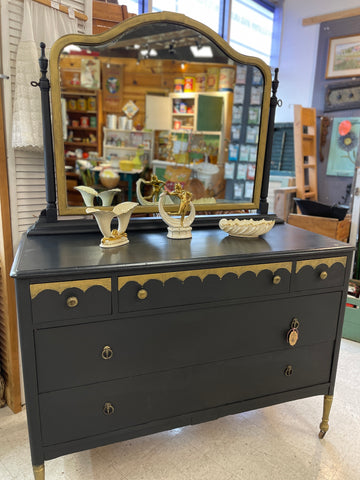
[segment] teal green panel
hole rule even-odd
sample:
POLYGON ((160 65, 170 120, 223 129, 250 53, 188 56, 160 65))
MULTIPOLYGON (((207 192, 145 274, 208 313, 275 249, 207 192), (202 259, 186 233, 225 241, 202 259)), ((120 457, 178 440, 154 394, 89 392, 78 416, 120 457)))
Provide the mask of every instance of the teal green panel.
POLYGON ((197 129, 199 131, 220 131, 222 126, 223 97, 215 97, 204 95, 199 95, 198 100, 198 106, 197 129))

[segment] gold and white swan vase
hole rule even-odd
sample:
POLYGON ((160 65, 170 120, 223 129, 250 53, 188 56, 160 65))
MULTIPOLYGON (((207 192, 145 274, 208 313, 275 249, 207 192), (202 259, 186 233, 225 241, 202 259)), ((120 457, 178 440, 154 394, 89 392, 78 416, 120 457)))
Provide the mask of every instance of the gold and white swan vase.
POLYGON ((126 232, 131 215, 133 211, 139 204, 135 202, 122 202, 114 207, 111 211, 93 208, 87 208, 85 213, 93 214, 103 236, 100 243, 100 248, 111 248, 123 245, 129 243, 126 232), (118 221, 118 228, 111 230, 111 223, 114 217, 117 217, 118 221))

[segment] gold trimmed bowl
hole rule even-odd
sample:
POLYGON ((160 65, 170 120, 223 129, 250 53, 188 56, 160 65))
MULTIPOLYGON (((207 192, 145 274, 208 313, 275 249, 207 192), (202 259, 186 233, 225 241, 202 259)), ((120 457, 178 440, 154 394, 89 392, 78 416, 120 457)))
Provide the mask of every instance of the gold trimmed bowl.
POLYGON ((231 236, 240 237, 247 237, 252 238, 257 237, 266 233, 270 231, 273 227, 275 223, 275 220, 270 220, 260 219, 262 220, 244 219, 243 220, 235 219, 233 220, 224 218, 220 220, 219 225, 220 229, 227 233, 231 236))

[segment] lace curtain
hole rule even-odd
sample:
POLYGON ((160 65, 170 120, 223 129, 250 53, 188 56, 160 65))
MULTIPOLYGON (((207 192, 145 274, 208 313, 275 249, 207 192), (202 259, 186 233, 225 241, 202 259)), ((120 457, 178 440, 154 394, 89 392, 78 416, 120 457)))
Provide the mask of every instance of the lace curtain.
POLYGON ((40 89, 31 86, 30 81, 39 81, 40 75, 38 60, 40 56, 40 42, 45 41, 47 58, 51 46, 60 36, 77 32, 77 20, 71 18, 66 14, 54 9, 29 0, 24 0, 24 14, 21 39, 17 50, 16 63, 15 93, 13 111, 12 147, 35 151, 43 150, 42 126, 40 89))

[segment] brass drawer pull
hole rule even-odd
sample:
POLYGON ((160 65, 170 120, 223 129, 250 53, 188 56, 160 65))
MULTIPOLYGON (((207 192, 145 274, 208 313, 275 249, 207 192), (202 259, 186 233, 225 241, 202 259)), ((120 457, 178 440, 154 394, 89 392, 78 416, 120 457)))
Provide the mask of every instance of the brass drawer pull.
POLYGON ((113 405, 109 402, 106 402, 103 407, 103 411, 104 415, 109 416, 114 414, 115 409, 113 405))
POLYGON ((320 274, 320 279, 323 280, 327 279, 328 275, 329 274, 325 271, 322 271, 320 274))
POLYGON ((69 308, 73 308, 77 306, 79 302, 77 297, 73 296, 69 297, 68 297, 66 301, 67 305, 69 308))
POLYGON ((113 356, 113 352, 110 346, 105 346, 102 351, 102 353, 101 355, 104 360, 107 360, 112 358, 113 356))
POLYGON ((281 281, 281 277, 279 275, 275 275, 272 280, 272 281, 274 285, 278 285, 281 281))
POLYGON ((291 376, 293 373, 293 368, 290 364, 289 367, 288 365, 284 371, 284 375, 287 376, 291 376))
POLYGON ((299 325, 299 322, 297 318, 294 318, 291 323, 290 325, 290 329, 287 334, 287 342, 288 342, 290 346, 295 346, 299 338, 299 333, 298 329, 299 325))
POLYGON ((141 300, 143 300, 147 298, 148 294, 147 290, 143 289, 140 289, 137 293, 137 297, 141 300))

